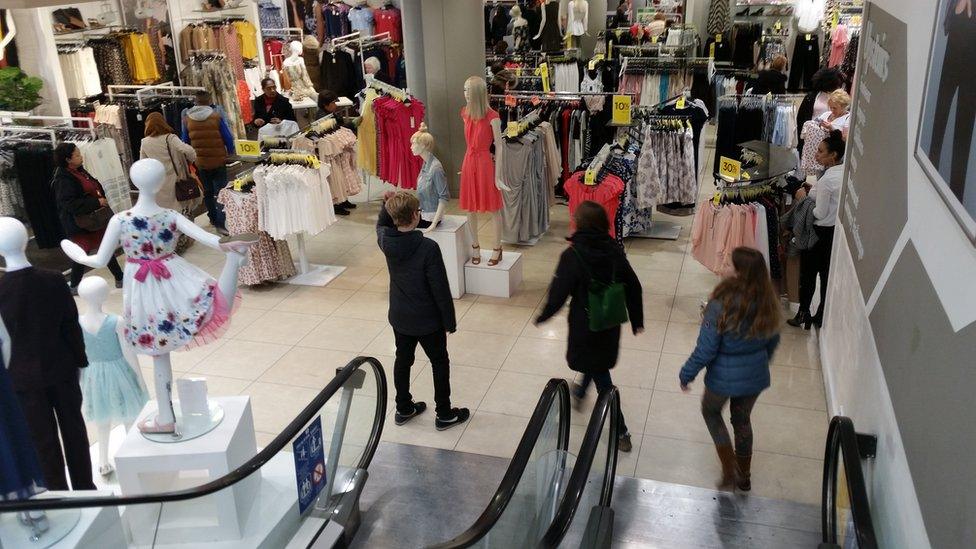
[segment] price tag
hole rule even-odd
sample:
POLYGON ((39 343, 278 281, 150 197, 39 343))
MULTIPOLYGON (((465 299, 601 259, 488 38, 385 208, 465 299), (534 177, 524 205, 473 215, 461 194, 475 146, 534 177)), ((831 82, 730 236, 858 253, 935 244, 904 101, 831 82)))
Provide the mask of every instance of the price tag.
POLYGON ((537 75, 541 76, 542 79, 543 91, 547 93, 550 91, 549 74, 549 69, 547 63, 541 63, 537 71, 537 75))
POLYGON ((740 179, 741 169, 741 162, 722 156, 720 158, 720 176, 729 180, 730 181, 736 181, 740 179))
POLYGON ((511 138, 514 138, 518 136, 518 131, 519 127, 518 123, 514 121, 511 121, 507 123, 506 131, 506 135, 511 138))
POLYGON ((512 95, 506 95, 504 98, 504 102, 506 106, 512 107, 516 106, 517 102, 515 97, 512 95))
POLYGON ((715 35, 715 43, 721 43, 722 41, 722 33, 721 35, 720 33, 715 35))
POLYGON ((778 31, 782 29, 782 25, 781 21, 777 20, 774 24, 774 29, 778 31))
POLYGON ((677 99, 676 106, 677 109, 682 109, 686 108, 686 100, 684 96, 682 95, 677 99))
POLYGON ((244 182, 240 179, 235 179, 233 182, 233 190, 238 192, 242 191, 243 183, 244 182))
POLYGON ((831 24, 831 28, 836 28, 839 23, 839 11, 835 10, 832 17, 831 24))
POLYGON ((586 170, 584 176, 584 184, 590 186, 596 185, 596 173, 592 170, 586 170))
POLYGON ((261 152, 260 146, 260 142, 255 140, 236 140, 235 143, 236 152, 238 156, 260 156, 261 152))
POLYGON ((613 40, 609 40, 611 41, 608 41, 607 56, 607 60, 612 59, 613 45, 613 40))
POLYGON ((812 39, 812 35, 810 33, 806 33, 805 35, 805 39, 806 41, 810 41, 812 39))
POLYGON ((632 98, 628 95, 613 95, 612 100, 612 123, 615 125, 627 126, 631 124, 631 108, 632 98))
POLYGON ((532 96, 530 100, 531 104, 534 106, 538 106, 541 102, 541 101, 540 97, 536 96, 532 96))
POLYGON ((652 44, 657 44, 659 39, 659 36, 652 36, 651 39, 652 44))

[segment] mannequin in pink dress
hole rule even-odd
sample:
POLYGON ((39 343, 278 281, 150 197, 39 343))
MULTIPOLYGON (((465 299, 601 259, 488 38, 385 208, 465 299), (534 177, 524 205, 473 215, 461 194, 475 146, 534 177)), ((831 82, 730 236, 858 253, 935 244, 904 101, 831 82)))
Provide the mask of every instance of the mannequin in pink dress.
POLYGON ((461 168, 459 204, 468 214, 468 229, 472 242, 471 262, 476 265, 481 261, 478 232, 479 222, 478 213, 491 213, 493 218, 494 238, 493 253, 488 262, 489 267, 496 265, 502 260, 501 234, 503 225, 501 211, 503 202, 501 192, 511 190, 504 183, 502 172, 503 163, 501 156, 504 150, 499 114, 489 107, 486 82, 482 77, 472 76, 465 82, 464 93, 467 104, 460 113, 464 123, 467 148, 461 168), (490 153, 491 144, 495 145, 495 159, 490 153))

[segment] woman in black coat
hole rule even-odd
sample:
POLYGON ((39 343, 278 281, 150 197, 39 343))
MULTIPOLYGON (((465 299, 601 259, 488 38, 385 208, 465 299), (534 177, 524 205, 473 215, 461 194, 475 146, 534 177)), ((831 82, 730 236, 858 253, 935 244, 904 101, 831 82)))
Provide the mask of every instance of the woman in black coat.
MULTIPOLYGON (((597 332, 590 330, 587 309, 589 283, 592 276, 603 282, 622 282, 625 286, 627 311, 634 336, 644 331, 642 299, 642 287, 621 246, 610 237, 608 217, 603 207, 594 202, 584 201, 573 214, 577 232, 567 239, 572 243, 561 255, 554 277, 549 287, 546 303, 535 324, 545 322, 561 309, 567 298, 571 297, 568 321, 569 333, 566 358, 570 369, 583 374, 582 383, 574 385, 573 396, 577 399, 582 399, 590 382, 595 382, 598 391, 602 392, 613 386, 610 371, 615 365, 618 358, 621 326, 597 332)), ((619 419, 621 433, 617 448, 625 452, 631 449, 630 435, 621 412, 619 419)))

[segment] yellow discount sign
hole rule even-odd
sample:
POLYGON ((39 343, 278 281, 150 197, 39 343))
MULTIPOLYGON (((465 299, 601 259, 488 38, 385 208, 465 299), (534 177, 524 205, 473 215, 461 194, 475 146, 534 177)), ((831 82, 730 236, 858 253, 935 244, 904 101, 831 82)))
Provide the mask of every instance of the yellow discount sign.
POLYGON ((628 95, 613 95, 612 100, 612 125, 629 126, 631 123, 631 108, 632 98, 628 95))
POLYGON ((739 161, 722 156, 720 158, 720 176, 729 180, 730 181, 736 181, 740 179, 741 173, 741 164, 739 161))
POLYGON ((584 185, 591 186, 596 185, 596 178, 597 174, 595 171, 587 169, 584 174, 584 185))
POLYGON ((235 142, 236 152, 238 156, 260 156, 261 153, 260 142, 255 140, 238 140, 235 142))

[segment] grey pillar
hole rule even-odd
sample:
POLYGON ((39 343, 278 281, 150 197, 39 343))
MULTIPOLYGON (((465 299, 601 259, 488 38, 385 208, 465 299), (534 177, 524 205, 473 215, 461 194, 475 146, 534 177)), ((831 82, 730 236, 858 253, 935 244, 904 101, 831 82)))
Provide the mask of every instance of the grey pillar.
POLYGON ((459 184, 458 176, 465 151, 464 129, 459 114, 464 104, 463 85, 468 76, 484 76, 485 58, 485 40, 483 22, 483 4, 481 0, 403 0, 402 6, 407 76, 407 83, 412 93, 425 102, 426 122, 436 141, 435 154, 442 163, 454 196, 458 194, 459 184))

